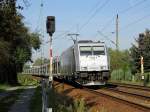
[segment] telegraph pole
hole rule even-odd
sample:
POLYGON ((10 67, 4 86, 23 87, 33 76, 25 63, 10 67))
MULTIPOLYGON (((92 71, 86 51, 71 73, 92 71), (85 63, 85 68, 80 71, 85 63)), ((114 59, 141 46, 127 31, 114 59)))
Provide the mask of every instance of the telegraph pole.
POLYGON ((119 50, 119 39, 118 35, 119 29, 118 28, 119 22, 119 18, 117 13, 116 22, 116 50, 119 50))

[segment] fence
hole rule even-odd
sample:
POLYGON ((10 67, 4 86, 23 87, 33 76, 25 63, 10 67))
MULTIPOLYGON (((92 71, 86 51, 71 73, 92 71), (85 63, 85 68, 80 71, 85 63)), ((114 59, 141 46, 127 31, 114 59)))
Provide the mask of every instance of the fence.
POLYGON ((142 78, 140 77, 142 77, 140 73, 132 74, 130 69, 125 70, 121 69, 117 69, 119 70, 113 70, 111 74, 111 80, 116 81, 121 81, 119 82, 123 81, 136 82, 142 83, 143 82, 146 84, 150 84, 150 71, 149 73, 145 73, 143 74, 144 76, 144 80, 142 80, 142 78))

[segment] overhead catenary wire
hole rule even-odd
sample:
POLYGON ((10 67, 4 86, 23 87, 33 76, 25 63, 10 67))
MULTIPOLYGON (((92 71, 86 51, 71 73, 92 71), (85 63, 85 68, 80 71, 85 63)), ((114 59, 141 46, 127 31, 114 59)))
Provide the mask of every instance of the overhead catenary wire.
POLYGON ((108 40, 116 46, 116 43, 109 38, 108 36, 104 35, 101 31, 97 31, 98 33, 104 37, 104 38, 108 40))
MULTIPOLYGON (((146 15, 144 15, 144 16, 134 21, 133 21, 130 23, 121 28, 120 27, 121 31, 120 32, 127 30, 127 28, 128 28, 133 25, 136 24, 141 21, 148 18, 149 16, 150 18, 150 14, 146 15)), ((103 31, 98 31, 98 33, 108 40, 115 45, 117 44, 109 38, 110 37, 105 35, 101 32, 103 31)), ((114 30, 114 32, 115 32, 115 31, 114 30)))
POLYGON ((100 7, 95 10, 95 11, 87 20, 80 28, 79 31, 83 30, 84 27, 95 17, 97 13, 101 10, 108 4, 110 0, 106 0, 100 7))
POLYGON ((35 28, 35 32, 39 32, 37 33, 40 34, 41 45, 40 50, 41 59, 43 59, 44 55, 44 38, 45 28, 44 15, 43 11, 44 5, 44 4, 43 0, 40 0, 39 8, 37 9, 39 9, 39 13, 37 21, 37 24, 35 28))
POLYGON ((135 24, 136 24, 141 21, 148 18, 149 16, 150 18, 150 14, 146 15, 144 15, 144 16, 128 24, 121 28, 120 27, 121 31, 125 31, 123 30, 121 29, 125 29, 125 30, 129 27, 135 24))
MULTIPOLYGON (((138 2, 135 4, 125 9, 118 12, 119 15, 121 15, 136 7, 142 4, 148 0, 143 0, 139 2, 138 2)), ((101 30, 102 33, 106 28, 108 28, 112 22, 115 18, 117 16, 113 16, 104 26, 101 30)))
MULTIPOLYGON (((64 39, 64 35, 67 36, 68 33, 74 28, 74 25, 71 26, 66 32, 61 33, 61 34, 55 37, 54 37, 54 41, 56 39, 62 38, 62 35, 64 39)), ((87 13, 86 15, 90 15, 94 10, 96 10, 101 3, 101 1, 99 1, 97 2, 92 7, 87 13)), ((85 16, 80 17, 82 20, 85 16)), ((79 30, 79 28, 78 28, 78 31, 76 33, 78 33, 79 30)), ((79 26, 78 27, 79 27, 79 26)))
POLYGON ((43 17, 43 3, 44 5, 43 0, 41 0, 41 2, 39 6, 39 14, 37 18, 37 21, 35 29, 36 32, 39 32, 41 29, 38 28, 41 27, 42 24, 41 24, 43 17))

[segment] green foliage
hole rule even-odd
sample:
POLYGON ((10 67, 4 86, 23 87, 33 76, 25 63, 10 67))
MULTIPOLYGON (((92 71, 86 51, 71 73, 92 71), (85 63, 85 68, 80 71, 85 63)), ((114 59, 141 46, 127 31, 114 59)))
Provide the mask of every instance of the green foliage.
POLYGON ((72 105, 71 104, 68 106, 60 104, 56 105, 58 106, 56 110, 56 112, 87 112, 87 106, 86 108, 85 103, 83 99, 78 99, 77 101, 76 99, 72 105))
POLYGON ((39 38, 40 35, 37 33, 31 33, 30 36, 30 43, 35 50, 39 49, 40 47, 41 42, 39 38))
POLYGON ((28 75, 19 74, 18 76, 18 80, 19 84, 24 86, 33 85, 37 85, 35 86, 39 85, 39 81, 38 80, 33 78, 32 76, 28 75))
POLYGON ((18 72, 22 72, 23 66, 27 61, 31 61, 32 48, 36 50, 39 49, 41 43, 39 38, 39 34, 30 32, 23 22, 23 16, 19 13, 17 12, 16 7, 16 0, 11 0, 13 1, 7 0, 5 1, 7 2, 1 2, 0 7, 0 70, 1 68, 0 77, 0 83, 17 83, 17 74, 18 72))
POLYGON ((110 49, 109 48, 110 60, 110 65, 111 71, 121 69, 125 70, 124 71, 130 67, 130 58, 129 51, 127 50, 121 51, 110 49))
POLYGON ((8 63, 9 59, 10 55, 9 57, 9 43, 4 41, 0 41, 0 63, 3 64, 8 63))
POLYGON ((11 86, 7 84, 0 84, 0 92, 7 91, 5 90, 11 87, 11 86))
POLYGON ((133 45, 132 46, 130 50, 131 51, 132 61, 133 69, 132 67, 132 72, 135 73, 139 73, 140 71, 140 57, 143 56, 144 60, 144 71, 146 72, 150 72, 150 32, 148 29, 144 32, 146 33, 143 33, 139 34, 139 36, 136 41, 138 45, 137 46, 133 45))
POLYGON ((132 81, 132 77, 131 70, 129 68, 125 70, 121 69, 115 70, 111 73, 111 80, 121 81, 125 80, 126 81, 132 81))
POLYGON ((75 100, 73 106, 73 112, 86 112, 85 102, 83 98, 81 99, 75 100))
POLYGON ((44 58, 44 59, 39 58, 37 59, 36 59, 33 65, 34 66, 38 66, 43 64, 44 63, 49 63, 49 59, 44 58))

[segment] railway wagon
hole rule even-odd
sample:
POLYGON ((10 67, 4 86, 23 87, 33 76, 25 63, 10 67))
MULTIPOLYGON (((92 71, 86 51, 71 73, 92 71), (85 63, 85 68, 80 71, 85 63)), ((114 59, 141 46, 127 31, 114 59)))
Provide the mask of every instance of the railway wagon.
POLYGON ((109 72, 110 70, 109 56, 108 53, 107 48, 104 42, 99 42, 101 41, 94 42, 90 40, 84 40, 80 41, 76 41, 76 43, 63 52, 59 58, 54 58, 53 63, 53 73, 58 74, 56 75, 60 78, 63 78, 67 80, 74 81, 81 84, 82 85, 87 85, 85 86, 92 85, 104 85, 109 78, 110 76, 109 72))

